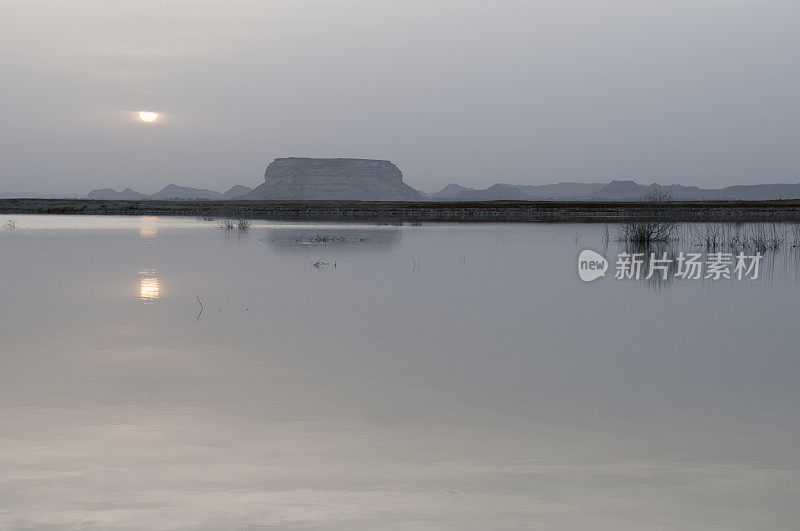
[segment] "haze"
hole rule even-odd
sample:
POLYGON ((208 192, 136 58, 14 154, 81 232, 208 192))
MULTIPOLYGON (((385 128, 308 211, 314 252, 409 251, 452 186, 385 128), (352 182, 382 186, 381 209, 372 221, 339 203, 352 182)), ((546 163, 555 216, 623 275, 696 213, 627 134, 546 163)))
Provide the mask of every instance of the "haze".
POLYGON ((93 188, 129 186, 148 194, 169 183, 223 190, 234 184, 258 185, 270 160, 282 156, 339 156, 390 159, 403 170, 407 184, 431 192, 452 181, 481 188, 497 182, 523 184, 620 179, 717 187, 734 184, 800 181, 797 124, 800 118, 799 3, 795 1, 726 0, 475 2, 407 1, 117 2, 77 0, 68 3, 4 0, 0 28, 0 106, 0 193, 84 193, 93 188), (144 125, 134 114, 144 109, 160 113, 158 122, 144 125))

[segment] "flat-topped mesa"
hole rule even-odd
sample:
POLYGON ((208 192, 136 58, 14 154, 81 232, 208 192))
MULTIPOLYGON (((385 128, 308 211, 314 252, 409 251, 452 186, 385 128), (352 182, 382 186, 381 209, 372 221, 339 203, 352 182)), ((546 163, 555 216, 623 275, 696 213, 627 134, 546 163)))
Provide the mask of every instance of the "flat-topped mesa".
POLYGON ((402 183, 402 173, 396 165, 389 161, 380 160, 345 158, 333 158, 329 159, 290 157, 288 158, 277 158, 268 166, 265 172, 265 180, 276 179, 299 179, 308 180, 323 179, 327 180, 346 179, 390 180, 402 183))
POLYGON ((421 194, 402 181, 403 175, 399 168, 390 161, 348 158, 309 158, 291 157, 275 159, 265 170, 265 182, 242 199, 281 200, 358 200, 381 201, 414 201, 423 199, 421 194))

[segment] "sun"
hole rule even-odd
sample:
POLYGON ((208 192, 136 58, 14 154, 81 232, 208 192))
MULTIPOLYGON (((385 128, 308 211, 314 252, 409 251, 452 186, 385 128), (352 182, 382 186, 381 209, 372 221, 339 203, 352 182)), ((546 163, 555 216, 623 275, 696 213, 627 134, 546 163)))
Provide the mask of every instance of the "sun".
POLYGON ((155 122, 158 118, 158 113, 150 111, 140 111, 138 114, 141 121, 148 123, 155 122))

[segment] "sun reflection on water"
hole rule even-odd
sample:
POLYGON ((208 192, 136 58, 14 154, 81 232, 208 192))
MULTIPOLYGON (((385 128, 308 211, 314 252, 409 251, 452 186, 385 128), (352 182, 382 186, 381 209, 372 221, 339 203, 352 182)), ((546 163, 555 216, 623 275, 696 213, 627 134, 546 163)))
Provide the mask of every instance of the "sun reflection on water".
POLYGON ((144 301, 151 301, 159 298, 160 289, 158 278, 147 272, 142 273, 148 275, 141 278, 140 281, 140 294, 139 298, 144 301))
POLYGON ((157 216, 144 216, 141 218, 140 233, 140 237, 145 239, 149 239, 155 237, 158 232, 158 228, 157 224, 158 218, 157 216))

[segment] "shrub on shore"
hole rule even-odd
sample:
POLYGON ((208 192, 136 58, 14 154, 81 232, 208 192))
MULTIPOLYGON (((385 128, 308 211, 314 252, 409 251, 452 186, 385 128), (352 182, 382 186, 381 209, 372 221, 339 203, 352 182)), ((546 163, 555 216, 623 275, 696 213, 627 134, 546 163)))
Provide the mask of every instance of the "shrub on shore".
POLYGON ((625 223, 620 228, 617 240, 623 242, 644 245, 671 241, 675 237, 676 223, 668 219, 664 205, 673 200, 671 195, 660 190, 655 190, 645 196, 644 200, 648 205, 648 211, 640 219, 625 223))
POLYGON ((226 219, 221 221, 220 225, 222 229, 229 230, 234 230, 245 231, 249 230, 252 224, 251 220, 243 218, 237 219, 226 219))

